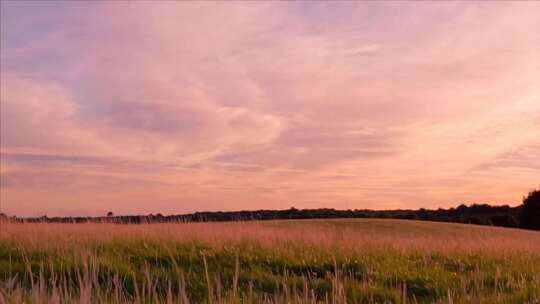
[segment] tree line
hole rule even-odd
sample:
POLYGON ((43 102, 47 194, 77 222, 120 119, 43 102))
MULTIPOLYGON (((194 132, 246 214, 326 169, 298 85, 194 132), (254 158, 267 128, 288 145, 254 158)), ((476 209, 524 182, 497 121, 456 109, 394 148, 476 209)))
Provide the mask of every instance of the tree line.
POLYGON ((26 218, 8 217, 0 213, 0 217, 6 220, 18 222, 35 223, 43 222, 50 223, 107 223, 130 224, 154 223, 189 222, 234 221, 265 220, 300 219, 362 218, 381 218, 419 220, 460 223, 540 230, 540 190, 536 190, 529 193, 523 200, 523 204, 514 208, 508 205, 498 206, 493 206, 486 204, 474 204, 469 206, 462 204, 455 208, 429 210, 431 209, 407 210, 377 210, 359 209, 339 210, 327 208, 311 209, 297 209, 293 207, 285 210, 226 211, 206 212, 197 212, 189 214, 175 215, 150 214, 146 215, 128 215, 116 216, 111 212, 101 217, 50 217, 44 216, 37 218, 26 218))

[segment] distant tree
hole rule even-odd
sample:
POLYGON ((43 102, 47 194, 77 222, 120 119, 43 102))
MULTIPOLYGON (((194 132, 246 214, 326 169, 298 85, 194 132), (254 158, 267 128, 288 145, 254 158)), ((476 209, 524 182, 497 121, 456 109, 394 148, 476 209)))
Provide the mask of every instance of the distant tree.
POLYGON ((540 230, 540 190, 536 190, 529 193, 527 197, 524 198, 523 203, 521 210, 520 224, 521 228, 528 229, 536 230, 540 230))
POLYGON ((478 217, 470 217, 466 219, 466 223, 470 224, 481 225, 485 225, 487 224, 486 221, 485 221, 478 217))
POLYGON ((110 211, 107 213, 107 217, 111 217, 115 215, 114 214, 112 211, 110 211))
POLYGON ((467 205, 466 205, 462 203, 463 204, 460 204, 457 208, 458 211, 463 211, 468 209, 467 205))
POLYGON ((491 216, 489 219, 493 225, 497 226, 508 227, 519 227, 518 222, 516 218, 512 215, 511 215, 505 214, 507 215, 499 215, 491 216))
POLYGON ((508 223, 507 227, 519 227, 519 220, 517 219, 518 218, 512 215, 509 215, 508 218, 508 223))
POLYGON ((425 220, 429 219, 429 215, 426 209, 422 208, 416 212, 416 213, 415 217, 420 220, 425 220))

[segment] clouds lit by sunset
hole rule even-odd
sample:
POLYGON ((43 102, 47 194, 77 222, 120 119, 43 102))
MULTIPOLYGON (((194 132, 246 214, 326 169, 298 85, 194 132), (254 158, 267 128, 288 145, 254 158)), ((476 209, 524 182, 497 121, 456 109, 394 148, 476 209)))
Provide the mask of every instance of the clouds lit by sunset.
POLYGON ((205 210, 312 208, 327 207, 341 209, 439 208, 465 203, 518 204, 525 193, 540 184, 540 2, 464 2, 335 2, 235 2, 1 2, 1 211, 18 215, 98 215, 111 210, 118 214, 155 213, 171 214, 205 210))

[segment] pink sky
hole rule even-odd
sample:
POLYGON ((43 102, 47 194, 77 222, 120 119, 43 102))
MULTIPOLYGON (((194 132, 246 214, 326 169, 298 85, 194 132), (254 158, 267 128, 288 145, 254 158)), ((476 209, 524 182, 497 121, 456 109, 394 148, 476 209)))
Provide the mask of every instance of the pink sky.
POLYGON ((461 203, 519 204, 523 195, 540 184, 540 3, 536 2, 350 2, 329 3, 319 2, 226 2, 29 2, 1 1, 1 211, 22 216, 53 215, 100 215, 110 210, 118 214, 155 213, 171 214, 205 210, 268 209, 328 207, 342 209, 434 208, 454 206, 461 203))

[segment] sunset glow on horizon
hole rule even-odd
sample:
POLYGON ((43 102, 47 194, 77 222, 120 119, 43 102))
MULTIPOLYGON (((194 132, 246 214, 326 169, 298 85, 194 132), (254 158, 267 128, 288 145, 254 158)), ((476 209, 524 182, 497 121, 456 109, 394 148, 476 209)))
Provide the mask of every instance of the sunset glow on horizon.
POLYGON ((361 209, 435 208, 477 203, 518 205, 527 192, 540 185, 540 2, 119 2, 35 2, 1 1, 1 134, 1 212, 17 216, 66 215, 141 214, 155 213, 170 214, 212 210, 311 208, 361 209))

